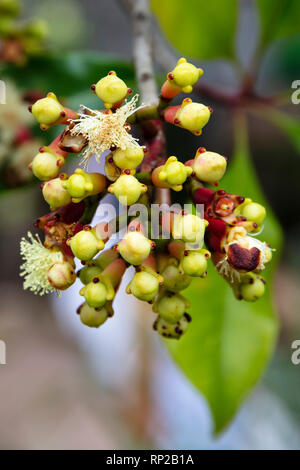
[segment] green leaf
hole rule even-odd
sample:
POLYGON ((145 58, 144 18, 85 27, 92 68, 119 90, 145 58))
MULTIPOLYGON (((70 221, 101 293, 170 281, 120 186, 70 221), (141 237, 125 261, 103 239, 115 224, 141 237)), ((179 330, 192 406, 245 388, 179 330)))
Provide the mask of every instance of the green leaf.
POLYGON ((272 354, 277 334, 278 326, 272 303, 272 280, 281 243, 281 230, 272 212, 264 198, 256 177, 247 148, 247 143, 243 130, 236 145, 233 163, 229 165, 228 174, 222 186, 231 192, 248 196, 267 206, 268 213, 264 231, 261 238, 277 249, 270 265, 263 274, 268 283, 265 296, 253 304, 236 300, 229 285, 218 274, 211 263, 206 278, 194 281, 184 294, 192 301, 190 311, 193 320, 187 332, 178 342, 166 341, 171 353, 178 365, 191 381, 206 398, 213 414, 215 433, 220 432, 230 421, 250 391, 261 376, 272 354))
POLYGON ((180 0, 152 0, 151 3, 153 11, 157 17, 160 25, 163 31, 171 43, 181 54, 198 58, 202 60, 216 58, 232 58, 234 55, 234 41, 237 19, 237 0, 216 0, 212 1, 202 0, 191 0, 188 2, 180 0))
POLYGON ((296 150, 300 153, 300 119, 292 117, 278 110, 271 108, 270 110, 266 109, 267 110, 262 110, 257 112, 259 115, 280 129, 286 136, 294 146, 296 150))
POLYGON ((115 70, 122 79, 130 86, 134 83, 134 73, 133 66, 129 63, 115 57, 90 51, 82 51, 69 53, 55 54, 33 58, 22 68, 11 65, 1 68, 1 76, 10 78, 22 89, 27 89, 34 88, 44 92, 54 91, 58 96, 67 97, 77 94, 87 92, 93 97, 96 105, 102 102, 90 92, 89 87, 94 83, 104 76, 111 70, 115 70))
POLYGON ((261 24, 261 45, 264 47, 277 38, 291 36, 299 33, 300 15, 299 0, 257 0, 261 24))

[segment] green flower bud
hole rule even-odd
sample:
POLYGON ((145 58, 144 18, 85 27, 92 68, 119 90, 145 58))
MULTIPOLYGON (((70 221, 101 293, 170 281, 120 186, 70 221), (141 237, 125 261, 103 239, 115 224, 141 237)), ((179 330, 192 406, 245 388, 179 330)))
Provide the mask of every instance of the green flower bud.
POLYGON ((194 85, 203 74, 203 70, 194 66, 193 64, 187 62, 186 58, 182 58, 178 60, 178 61, 176 66, 170 74, 168 74, 168 78, 171 82, 175 81, 174 82, 177 86, 181 87, 183 92, 190 93, 192 90, 192 85, 194 85))
POLYGON ((185 242, 194 243, 202 243, 204 236, 206 223, 204 219, 192 214, 177 214, 174 218, 173 226, 172 231, 172 235, 174 239, 180 239, 185 242))
POLYGON ((42 128, 45 130, 57 122, 60 118, 61 114, 64 110, 63 106, 59 102, 55 94, 51 92, 47 94, 47 97, 36 101, 32 107, 32 113, 38 123, 40 123, 42 128))
POLYGON ((87 303, 90 307, 99 308, 103 307, 105 304, 107 300, 107 296, 108 292, 106 287, 98 278, 94 278, 94 280, 81 289, 80 294, 83 295, 87 303), (98 282, 94 281, 98 280, 98 282))
POLYGON ((192 278, 186 274, 180 273, 179 268, 173 264, 168 264, 165 268, 161 273, 164 279, 164 287, 168 290, 172 292, 178 292, 185 289, 191 284, 192 278))
POLYGON ((79 202, 86 197, 91 195, 98 194, 103 191, 106 185, 106 178, 102 174, 98 173, 86 173, 81 169, 76 169, 74 173, 68 179, 63 182, 63 186, 68 192, 72 198, 72 202, 79 202))
POLYGON ((207 266, 207 260, 210 255, 206 255, 206 253, 210 253, 206 250, 203 250, 203 252, 193 251, 188 251, 187 254, 182 257, 180 264, 180 269, 186 274, 193 277, 200 277, 206 274, 207 266))
POLYGON ((63 181, 59 178, 55 178, 45 183, 42 190, 43 196, 45 200, 49 205, 51 210, 54 210, 70 203, 71 202, 71 198, 68 192, 64 189, 63 185, 63 181))
POLYGON ((152 301, 155 297, 158 291, 159 287, 159 280, 158 276, 156 276, 146 271, 142 271, 136 273, 133 278, 129 285, 128 285, 126 289, 127 293, 132 293, 136 297, 141 300, 146 301, 152 301))
POLYGON ((78 312, 80 315, 80 319, 83 324, 90 327, 97 328, 103 324, 104 324, 108 317, 110 316, 108 311, 106 307, 100 308, 95 308, 91 307, 86 303, 84 303, 79 307, 78 312))
POLYGON ((133 146, 135 147, 130 147, 123 150, 119 148, 113 152, 113 159, 116 166, 122 169, 128 169, 133 170, 137 168, 143 160, 145 153, 142 147, 133 146))
POLYGON ((178 339, 184 334, 187 329, 189 322, 190 324, 191 318, 188 313, 184 313, 182 317, 178 322, 174 323, 169 323, 159 316, 157 318, 153 325, 154 330, 156 330, 162 337, 169 338, 178 339))
POLYGON ((202 129, 208 122, 210 118, 211 113, 209 108, 203 104, 197 103, 193 103, 191 99, 187 98, 183 101, 179 110, 176 114, 176 118, 179 122, 178 124, 183 128, 188 130, 196 135, 200 135, 202 133, 202 129))
POLYGON ((38 153, 34 158, 31 164, 31 168, 33 173, 36 177, 42 181, 48 181, 57 177, 59 173, 61 166, 63 166, 65 160, 61 155, 57 155, 53 152, 48 151, 44 151, 38 153))
POLYGON ((266 216, 266 209, 260 204, 253 202, 251 202, 242 206, 240 214, 244 217, 246 217, 247 220, 251 220, 252 221, 258 225, 261 225, 264 220, 266 216))
POLYGON ((176 156, 171 156, 161 168, 158 175, 159 180, 167 184, 171 188, 176 191, 182 191, 182 185, 191 174, 192 174, 193 170, 191 167, 185 165, 177 160, 176 156))
POLYGON ((113 70, 107 76, 99 80, 95 87, 95 92, 99 99, 103 101, 106 108, 111 108, 115 104, 120 102, 127 97, 128 90, 127 86, 124 81, 119 78, 113 70))
POLYGON ((139 232, 128 232, 121 241, 118 245, 119 254, 120 253, 124 260, 133 265, 139 265, 149 256, 152 242, 139 232))
POLYGON ((181 295, 170 292, 164 292, 158 299, 155 303, 153 307, 153 311, 159 314, 166 322, 171 323, 177 323, 182 317, 186 310, 189 306, 189 302, 181 295))
POLYGON ((227 165, 227 161, 223 156, 218 154, 214 152, 207 152, 209 151, 202 152, 198 150, 195 157, 193 165, 193 169, 195 172, 198 179, 209 184, 213 184, 217 182, 224 176, 226 169, 227 165))
POLYGON ((86 266, 79 271, 79 277, 82 283, 85 285, 91 282, 92 282, 92 280, 101 274, 102 270, 100 267, 93 264, 86 266))
POLYGON ((60 290, 64 290, 70 287, 74 283, 76 279, 75 268, 74 264, 67 261, 57 262, 53 264, 50 268, 47 273, 47 277, 49 282, 53 288, 60 290))
POLYGON ((129 206, 137 202, 142 193, 147 192, 147 186, 139 182, 134 176, 130 175, 122 174, 117 180, 116 182, 109 186, 108 191, 109 192, 115 195, 120 202, 121 203, 126 206, 129 206))
POLYGON ((97 237, 94 230, 82 230, 76 234, 67 242, 71 249, 74 255, 79 259, 83 261, 88 261, 92 259, 98 252, 104 248, 104 242, 97 237))
POLYGON ((265 284, 262 278, 256 277, 251 277, 247 283, 242 283, 240 287, 240 293, 242 298, 247 301, 251 302, 255 301, 264 295, 265 289, 265 284))

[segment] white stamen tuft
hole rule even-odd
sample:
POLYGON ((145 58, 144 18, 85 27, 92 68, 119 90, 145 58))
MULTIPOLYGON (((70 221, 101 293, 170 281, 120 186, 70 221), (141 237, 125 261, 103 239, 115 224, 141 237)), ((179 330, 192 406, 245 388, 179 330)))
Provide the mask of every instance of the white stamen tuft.
POLYGON ((52 287, 48 280, 47 273, 50 267, 56 262, 63 261, 63 254, 59 251, 54 251, 44 247, 38 235, 33 236, 30 232, 27 233, 29 241, 23 237, 20 243, 20 249, 21 255, 24 261, 20 269, 21 269, 20 275, 24 278, 23 286, 25 290, 28 289, 35 294, 44 295, 55 291, 59 296, 59 293, 56 289, 52 287))
POLYGON ((129 147, 139 146, 138 140, 129 133, 124 126, 128 117, 137 110, 136 105, 139 95, 135 95, 132 99, 114 112, 106 113, 102 111, 92 110, 88 108, 84 107, 90 114, 80 113, 78 119, 72 121, 75 125, 71 130, 72 135, 82 134, 89 141, 82 155, 82 163, 87 164, 91 157, 95 155, 98 162, 103 152, 115 146, 124 150, 129 147))

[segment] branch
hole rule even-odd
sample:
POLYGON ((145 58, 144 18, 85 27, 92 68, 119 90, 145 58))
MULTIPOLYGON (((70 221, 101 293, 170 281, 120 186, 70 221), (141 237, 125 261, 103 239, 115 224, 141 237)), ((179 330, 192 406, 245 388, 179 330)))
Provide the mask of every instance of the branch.
POLYGON ((153 69, 151 49, 151 33, 150 29, 151 25, 151 18, 149 9, 148 0, 135 0, 132 4, 131 11, 131 15, 133 34, 133 56, 137 79, 138 86, 141 96, 141 100, 146 104, 154 104, 158 99, 153 69))

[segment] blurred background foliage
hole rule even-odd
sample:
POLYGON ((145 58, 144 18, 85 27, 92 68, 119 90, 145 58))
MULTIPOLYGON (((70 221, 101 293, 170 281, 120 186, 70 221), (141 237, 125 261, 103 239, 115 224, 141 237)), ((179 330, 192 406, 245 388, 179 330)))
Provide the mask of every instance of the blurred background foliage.
MULTIPOLYGON (((161 44, 171 57, 186 56, 203 68, 205 73, 193 97, 214 108, 213 117, 200 139, 187 133, 182 137, 177 128, 167 127, 168 152, 185 160, 192 157, 200 145, 229 156, 229 167, 221 186, 233 193, 246 195, 267 206, 268 216, 262 237, 276 249, 272 266, 267 268, 268 287, 266 296, 252 305, 236 301, 230 289, 211 267, 205 280, 195 281, 186 293, 192 299, 193 326, 178 343, 166 342, 175 361, 195 386, 204 394, 211 408, 216 432, 224 429, 267 366, 277 343, 277 351, 261 385, 280 397, 293 414, 299 426, 300 399, 296 391, 300 387, 299 372, 290 360, 291 343, 300 333, 299 306, 300 220, 294 204, 300 197, 300 120, 299 107, 291 102, 292 82, 300 78, 300 6, 298 0, 211 0, 190 0, 186 3, 179 0, 152 0, 151 4, 161 44), (280 337, 276 344, 279 325, 280 337)), ((131 46, 130 25, 117 0, 85 1, 66 0, 47 2, 43 0, 25 0, 20 19, 22 23, 31 18, 42 18, 47 22, 48 34, 42 53, 31 55, 22 63, 0 62, 0 78, 14 82, 21 94, 53 91, 71 108, 83 103, 90 107, 97 107, 97 100, 88 87, 112 68, 134 89, 134 72, 131 61, 131 46)), ((21 297, 18 278, 18 239, 32 219, 47 210, 40 198, 36 182, 13 189, 2 180, 0 220, 4 221, 1 246, 11 246, 2 256, 8 267, 1 275, 3 282, 11 281, 21 297)), ((51 133, 44 134, 32 123, 32 133, 47 144, 51 139, 51 133)), ((157 68, 157 79, 160 84, 165 73, 160 64, 157 68)), ((150 431, 150 443, 156 439, 150 431)), ((144 402, 151 400, 146 393, 144 402)))

